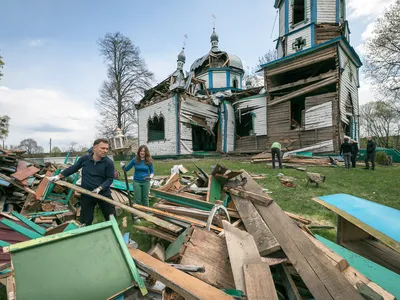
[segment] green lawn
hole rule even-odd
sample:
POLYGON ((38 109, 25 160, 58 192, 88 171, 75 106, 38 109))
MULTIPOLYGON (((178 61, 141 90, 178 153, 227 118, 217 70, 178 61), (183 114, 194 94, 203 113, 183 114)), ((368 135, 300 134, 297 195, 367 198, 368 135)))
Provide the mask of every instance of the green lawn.
MULTIPOLYGON (((361 164, 358 168, 347 171, 342 167, 307 167, 307 171, 321 173, 327 177, 326 181, 318 188, 313 185, 306 186, 306 173, 293 169, 273 169, 265 164, 251 164, 248 159, 195 159, 154 161, 155 175, 169 175, 172 166, 178 164, 184 165, 191 172, 196 169, 195 164, 202 168, 207 172, 210 172, 210 167, 217 164, 221 164, 233 170, 244 169, 251 174, 266 174, 266 179, 256 181, 270 192, 273 199, 285 210, 312 219, 319 223, 336 226, 336 215, 317 203, 311 200, 312 197, 339 193, 349 194, 373 201, 395 208, 400 210, 400 202, 397 195, 400 195, 400 186, 398 182, 400 171, 400 166, 396 165, 389 167, 377 167, 375 171, 363 170, 361 164), (296 178, 296 188, 286 187, 282 185, 277 176, 279 173, 296 178)), ((131 238, 137 242, 142 250, 148 250, 152 242, 149 236, 133 229, 130 216, 128 216, 128 226, 124 228, 120 227, 124 232, 131 230, 131 238)), ((335 230, 319 230, 318 233, 332 240, 335 238, 335 230)), ((102 221, 103 219, 99 210, 96 210, 96 221, 102 221)), ((143 221, 137 225, 150 226, 147 222, 143 221)), ((119 162, 115 162, 115 166, 120 170, 119 162)), ((133 169, 128 174, 132 180, 133 169)), ((121 224, 122 217, 117 218, 121 224)))

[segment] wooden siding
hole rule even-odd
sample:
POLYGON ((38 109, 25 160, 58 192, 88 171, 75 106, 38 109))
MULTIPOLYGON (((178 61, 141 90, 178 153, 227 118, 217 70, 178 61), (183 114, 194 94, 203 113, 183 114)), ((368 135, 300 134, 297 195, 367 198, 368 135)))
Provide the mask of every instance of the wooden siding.
POLYGON ((209 80, 208 73, 204 73, 206 74, 202 74, 196 77, 199 79, 204 80, 205 80, 205 88, 207 88, 208 90, 209 86, 209 80))
MULTIPOLYGON (((327 141, 320 142, 313 145, 307 147, 301 148, 301 151, 311 151, 317 153, 328 153, 333 151, 333 140, 325 140, 327 141)), ((285 152, 284 157, 288 155, 296 152, 300 150, 295 150, 293 151, 285 152)))
POLYGON ((148 146, 152 155, 172 155, 177 154, 176 143, 176 123, 177 125, 176 106, 173 97, 168 99, 150 106, 148 106, 142 109, 138 110, 138 114, 139 142, 140 145, 145 144, 148 146), (162 114, 164 118, 164 125, 165 139, 160 141, 154 141, 148 142, 148 120, 155 116, 159 116, 162 114))
POLYGON ((237 116, 238 111, 242 112, 242 113, 251 111, 255 114, 254 123, 253 121, 254 126, 253 130, 256 135, 261 136, 267 134, 267 116, 266 95, 258 95, 260 96, 249 99, 243 99, 233 104, 235 109, 236 114, 237 116))
POLYGON ((338 25, 332 24, 317 24, 315 28, 315 32, 316 44, 320 44, 326 42, 342 35, 342 30, 338 25))
POLYGON ((312 107, 305 110, 305 131, 320 128, 329 127, 333 126, 332 119, 332 102, 329 102, 315 106, 312 107))
POLYGON ((192 129, 190 124, 180 122, 180 134, 181 132, 180 141, 180 146, 181 154, 190 154, 193 152, 192 133, 192 129))
POLYGON ((346 102, 350 93, 352 100, 354 108, 354 114, 358 115, 359 109, 358 86, 358 77, 357 68, 340 46, 339 47, 339 56, 341 68, 344 69, 340 77, 340 90, 339 94, 340 100, 340 115, 341 121, 347 124, 348 122, 346 115, 346 102), (352 81, 350 73, 353 76, 352 81))
POLYGON ((234 152, 236 153, 241 152, 241 153, 252 152, 258 149, 261 153, 267 149, 267 142, 268 138, 265 134, 264 136, 249 136, 237 138, 235 141, 235 148, 234 152))
POLYGON ((222 103, 221 106, 221 114, 222 116, 220 121, 221 125, 221 151, 226 153, 234 151, 235 133, 235 116, 233 106, 227 103, 222 103), (226 144, 226 149, 225 147, 226 144))
POLYGON ((227 78, 225 69, 224 71, 212 71, 213 83, 213 88, 223 88, 227 86, 226 78, 226 76, 227 78))
POLYGON ((309 24, 310 24, 311 20, 311 0, 305 0, 306 10, 306 22, 302 22, 298 24, 293 24, 293 10, 292 1, 286 0, 289 1, 289 32, 300 29, 300 28, 309 24), (296 26, 293 27, 293 25, 296 25, 296 26))
POLYGON ((287 37, 287 55, 290 55, 296 53, 296 50, 293 49, 292 44, 295 42, 296 38, 302 37, 302 38, 306 40, 306 44, 303 48, 303 50, 305 50, 309 48, 311 48, 312 44, 311 33, 311 28, 310 26, 306 28, 304 28, 304 29, 292 34, 287 37))
POLYGON ((282 4, 280 8, 279 9, 279 36, 281 37, 285 35, 285 24, 286 20, 285 11, 285 5, 283 1, 282 4))
POLYGON ((336 23, 336 0, 318 0, 317 3, 317 23, 336 23))
POLYGON ((305 109, 308 109, 314 106, 322 104, 329 102, 337 101, 337 92, 332 92, 334 93, 326 93, 314 96, 312 96, 306 97, 305 105, 305 109))
POLYGON ((278 42, 277 53, 277 57, 278 59, 283 57, 284 55, 282 46, 282 42, 280 41, 278 42))

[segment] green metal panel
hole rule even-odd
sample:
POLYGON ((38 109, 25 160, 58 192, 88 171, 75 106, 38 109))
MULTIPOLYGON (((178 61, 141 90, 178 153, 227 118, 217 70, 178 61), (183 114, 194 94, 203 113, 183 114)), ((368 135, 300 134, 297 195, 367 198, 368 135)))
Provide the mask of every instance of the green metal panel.
POLYGON ((209 200, 212 204, 216 200, 221 200, 221 183, 213 176, 211 176, 211 181, 210 192, 209 190, 210 196, 209 200))
POLYGON ((179 235, 177 239, 169 245, 165 252, 165 259, 168 260, 172 257, 179 253, 182 246, 190 229, 190 227, 189 227, 180 235, 179 235))
POLYGON ((11 245, 11 244, 2 240, 0 240, 0 247, 7 247, 11 245))
POLYGON ((28 229, 10 220, 3 218, 0 222, 8 227, 21 234, 31 239, 34 239, 42 237, 43 236, 34 231, 28 229))
MULTIPOLYGON (((121 181, 114 179, 112 184, 111 187, 112 188, 120 190, 122 190, 126 191, 126 185, 125 181, 121 181)), ((133 186, 133 184, 131 183, 129 183, 129 190, 133 192, 134 191, 133 186)))
POLYGON ((34 217, 45 216, 49 216, 53 215, 66 213, 70 211, 68 210, 62 210, 60 211, 43 212, 31 213, 28 214, 28 216, 33 218, 34 217))
POLYGON ((194 208, 203 209, 201 210, 210 211, 214 206, 214 204, 209 202, 198 200, 196 200, 177 195, 171 194, 166 193, 158 190, 152 189, 152 193, 157 197, 171 202, 180 204, 188 206, 194 208))
POLYGON ((138 281, 138 285, 143 287, 143 294, 148 293, 141 278, 137 278, 137 269, 123 241, 115 219, 111 217, 111 221, 85 227, 12 245, 9 247, 15 275, 16 293, 17 300, 34 300, 51 299, 64 300, 75 299, 89 300, 106 299, 132 286, 133 277, 138 281))
POLYGON ((46 230, 37 224, 28 219, 22 215, 18 213, 15 211, 13 211, 12 214, 14 216, 17 218, 26 225, 28 226, 34 230, 41 235, 44 235, 46 232, 46 230))
POLYGON ((63 232, 69 231, 72 230, 79 228, 79 227, 76 223, 72 222, 73 223, 69 223, 66 228, 65 228, 63 232))

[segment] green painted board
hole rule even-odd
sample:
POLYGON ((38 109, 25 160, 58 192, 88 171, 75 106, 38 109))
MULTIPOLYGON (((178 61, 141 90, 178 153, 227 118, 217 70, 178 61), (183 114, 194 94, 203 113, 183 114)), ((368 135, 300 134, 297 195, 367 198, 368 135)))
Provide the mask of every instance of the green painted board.
MULTIPOLYGON (((55 299, 60 300, 75 299, 89 300, 106 299, 132 286, 137 271, 131 256, 127 257, 128 250, 123 242, 121 234, 114 218, 109 221, 33 240, 15 244, 9 247, 15 276, 16 296, 17 300, 24 300, 55 299)), ((137 285, 142 287, 143 294, 148 293, 141 278, 137 285)))
POLYGON ((166 261, 173 257, 179 253, 182 246, 190 229, 190 227, 189 227, 179 235, 176 240, 169 245, 165 252, 165 257, 166 261))
POLYGON ((14 216, 17 218, 26 225, 33 229, 34 230, 41 235, 44 235, 46 232, 46 230, 37 224, 28 219, 24 216, 20 214, 15 211, 13 211, 12 214, 14 216))
POLYGON ((211 176, 211 182, 210 191, 209 202, 214 203, 215 200, 221 200, 221 183, 213 176, 211 176))
POLYGON ((171 202, 180 204, 194 208, 195 208, 207 211, 211 211, 211 210, 214 206, 214 204, 209 202, 187 198, 186 198, 182 196, 170 193, 165 192, 155 189, 151 189, 151 192, 158 198, 164 199, 171 202))
MULTIPOLYGON (((114 179, 112 184, 111 187, 112 188, 120 190, 122 190, 126 191, 126 185, 125 181, 121 181, 114 179)), ((134 191, 133 186, 133 184, 131 183, 129 183, 129 190, 133 192, 134 191)))
POLYGON ((42 237, 43 236, 34 231, 28 229, 10 220, 3 218, 0 222, 6 226, 23 235, 31 239, 34 239, 42 237))
POLYGON ((79 227, 76 223, 72 222, 68 224, 66 228, 65 228, 63 232, 69 231, 72 230, 79 228, 79 227))
POLYGON ((11 245, 11 244, 2 240, 0 240, 0 247, 7 247, 11 245))
POLYGON ((318 235, 314 235, 317 239, 330 249, 348 261, 349 265, 357 270, 369 279, 379 285, 390 293, 394 295, 398 299, 400 299, 400 275, 393 272, 347 249, 341 246, 318 235))

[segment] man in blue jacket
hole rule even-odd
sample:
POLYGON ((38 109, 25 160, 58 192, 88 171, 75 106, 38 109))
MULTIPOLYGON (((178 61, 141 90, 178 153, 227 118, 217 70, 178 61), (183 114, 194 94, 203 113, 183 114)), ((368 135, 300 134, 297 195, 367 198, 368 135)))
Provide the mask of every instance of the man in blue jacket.
MULTIPOLYGON (((110 187, 114 178, 114 164, 112 160, 107 157, 109 146, 107 139, 98 139, 94 141, 93 148, 93 152, 80 157, 74 165, 65 169, 58 175, 49 178, 49 181, 54 182, 65 177, 67 177, 77 172, 82 168, 82 180, 81 187, 106 197, 111 198, 111 192, 110 187)), ((109 221, 110 215, 115 215, 115 210, 114 206, 106 202, 84 194, 81 194, 80 204, 81 206, 80 222, 88 226, 92 224, 94 216, 94 209, 97 203, 98 203, 105 219, 109 221)))

